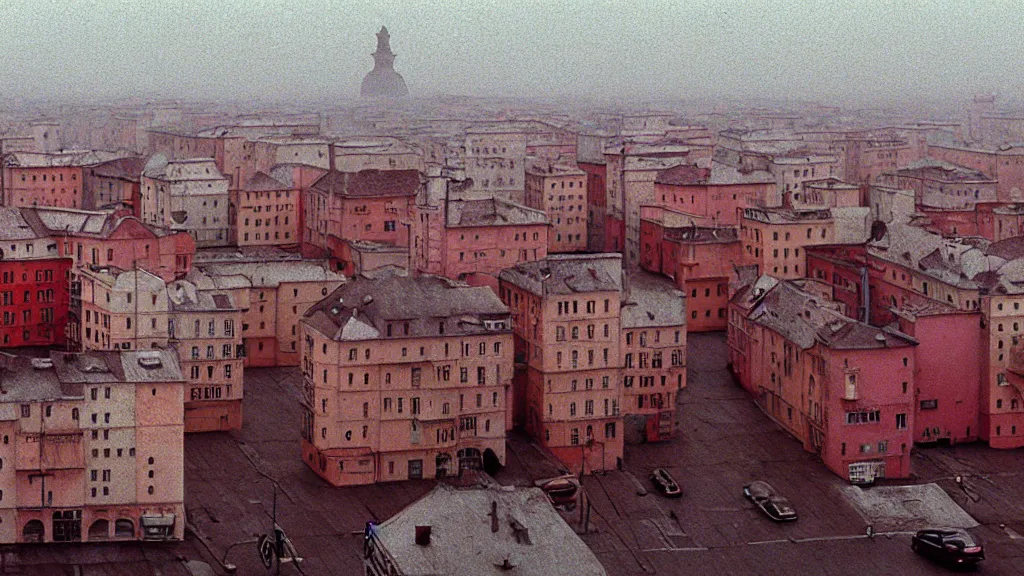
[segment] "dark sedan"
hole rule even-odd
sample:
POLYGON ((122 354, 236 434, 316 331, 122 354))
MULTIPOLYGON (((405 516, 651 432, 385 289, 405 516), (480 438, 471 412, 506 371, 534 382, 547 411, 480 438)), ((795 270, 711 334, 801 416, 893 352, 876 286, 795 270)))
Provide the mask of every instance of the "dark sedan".
POLYGON ((763 481, 755 481, 743 488, 743 493, 745 497, 759 507, 763 513, 773 520, 779 522, 797 521, 797 514, 786 498, 779 495, 772 486, 763 481))
POLYGON ((650 479, 660 493, 667 497, 677 498, 682 496, 682 492, 678 484, 672 476, 665 470, 660 468, 654 470, 650 476, 650 479))
POLYGON ((914 552, 938 562, 951 566, 973 566, 985 559, 983 547, 974 540, 972 536, 962 529, 925 529, 917 532, 912 538, 911 547, 914 552))

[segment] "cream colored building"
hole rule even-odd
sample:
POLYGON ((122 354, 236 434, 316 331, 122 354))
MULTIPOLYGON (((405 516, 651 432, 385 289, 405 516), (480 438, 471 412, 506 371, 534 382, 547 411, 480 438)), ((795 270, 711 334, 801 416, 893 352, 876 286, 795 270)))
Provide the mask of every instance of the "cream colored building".
POLYGON ((159 154, 151 158, 143 172, 140 185, 140 208, 143 222, 177 231, 183 230, 192 235, 198 247, 224 246, 230 244, 229 207, 229 179, 220 172, 213 158, 198 158, 169 161, 159 154))
POLYGON ((547 163, 531 165, 526 171, 525 192, 525 202, 528 207, 544 211, 551 225, 548 235, 548 253, 573 252, 584 252, 587 247, 588 222, 587 205, 587 174, 575 167, 547 163))
POLYGON ((301 321, 302 347, 303 460, 316 473, 335 486, 457 475, 465 468, 492 468, 505 463, 506 412, 513 371, 512 330, 508 310, 488 287, 473 287, 437 276, 408 277, 385 271, 374 278, 358 277, 340 287, 308 311, 301 321))
POLYGON ((52 351, 48 358, 29 358, 0 353, 0 372, 6 393, 0 401, 0 460, 9 464, 0 468, 0 537, 1 543, 72 542, 123 540, 181 540, 184 535, 183 377, 175 354, 169 350, 70 353, 52 351))
POLYGON ((327 261, 295 260, 268 261, 259 262, 222 262, 199 265, 205 275, 213 280, 211 287, 235 291, 242 285, 246 288, 236 297, 249 303, 242 315, 241 332, 245 349, 245 366, 298 366, 301 354, 299 328, 299 321, 308 309, 344 283, 346 277, 329 269, 327 261))

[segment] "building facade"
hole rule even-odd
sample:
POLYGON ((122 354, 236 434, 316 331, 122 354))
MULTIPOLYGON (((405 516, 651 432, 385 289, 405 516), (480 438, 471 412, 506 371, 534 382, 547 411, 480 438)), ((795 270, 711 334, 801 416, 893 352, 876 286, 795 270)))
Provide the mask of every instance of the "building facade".
POLYGON ((574 471, 588 473, 618 467, 623 453, 621 366, 621 332, 622 258, 619 254, 557 255, 504 270, 500 275, 499 295, 512 312, 514 321, 517 363, 523 366, 516 378, 515 411, 528 433, 574 471))
POLYGON ((119 540, 182 540, 185 528, 182 393, 184 379, 174 353, 164 350, 75 353, 53 352, 46 358, 29 358, 0 353, 0 370, 8 393, 0 405, 0 432, 4 436, 0 457, 9 463, 0 474, 4 502, 0 509, 0 542, 9 543, 93 542, 119 540))
POLYGON ((505 437, 508 421, 507 409, 513 373, 513 350, 511 320, 507 309, 488 287, 473 287, 432 275, 411 277, 387 273, 374 278, 358 277, 343 285, 306 312, 301 322, 302 348, 303 459, 314 472, 335 486, 459 475, 463 469, 491 469, 505 462, 505 437))

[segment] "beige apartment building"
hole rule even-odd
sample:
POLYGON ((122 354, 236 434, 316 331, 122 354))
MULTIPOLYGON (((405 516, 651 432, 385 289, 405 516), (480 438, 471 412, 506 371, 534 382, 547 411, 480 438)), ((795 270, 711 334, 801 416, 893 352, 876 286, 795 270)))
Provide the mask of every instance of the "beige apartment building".
POLYGON ((457 475, 464 469, 494 468, 504 463, 508 400, 513 372, 513 349, 510 313, 488 287, 475 287, 433 275, 410 277, 388 270, 370 277, 356 277, 311 308, 301 319, 302 347, 303 459, 312 470, 335 486, 457 475))
POLYGON ((237 293, 217 285, 208 277, 197 271, 192 272, 184 279, 165 284, 162 279, 143 270, 123 271, 109 267, 100 269, 83 268, 75 271, 75 280, 81 287, 81 297, 72 296, 71 316, 78 316, 82 322, 69 324, 69 341, 82 350, 118 350, 175 349, 179 357, 181 369, 190 382, 185 401, 185 428, 187 432, 241 429, 242 377, 245 350, 242 344, 242 314, 247 309, 250 284, 242 279, 237 293))
POLYGON ((236 430, 242 427, 243 370, 244 349, 240 329, 243 309, 229 293, 221 290, 204 290, 188 280, 179 280, 168 285, 167 292, 170 307, 169 336, 171 344, 176 346, 181 360, 182 372, 189 381, 185 399, 185 432, 236 430))
POLYGON ((197 247, 225 246, 231 243, 229 217, 229 179, 220 172, 213 158, 199 158, 169 161, 161 155, 155 155, 147 164, 141 178, 140 187, 140 212, 144 223, 176 231, 186 231, 193 236, 197 247))
POLYGON ((299 365, 301 356, 299 329, 299 321, 308 309, 344 283, 346 277, 330 270, 327 261, 301 260, 199 263, 204 275, 212 280, 211 286, 237 293, 236 300, 248 302, 248 308, 242 313, 241 334, 245 350, 245 366, 259 367, 299 365))
POLYGON ((174 352, 167 350, 71 353, 51 352, 48 357, 30 358, 0 352, 0 376, 5 392, 0 401, 0 461, 9 464, 0 468, 0 542, 5 544, 129 540, 180 540, 184 537, 183 426, 182 402, 184 379, 174 352))
POLYGON ((534 165, 527 168, 525 176, 525 202, 527 206, 543 211, 547 215, 551 228, 548 234, 548 253, 583 252, 587 247, 588 222, 587 205, 587 174, 578 168, 548 163, 534 165))
POLYGON ((166 295, 166 284, 161 278, 141 269, 125 271, 112 267, 84 267, 73 270, 74 280, 80 288, 80 296, 72 295, 71 310, 81 323, 69 323, 68 341, 81 350, 102 350, 166 348, 168 343, 169 304, 166 295))
POLYGON ((543 260, 521 264, 502 271, 499 276, 499 296, 513 313, 517 362, 525 365, 527 370, 516 374, 515 409, 517 418, 531 435, 574 471, 590 472, 615 469, 623 455, 620 374, 620 302, 622 291, 622 254, 610 253, 582 255, 552 255, 543 260))

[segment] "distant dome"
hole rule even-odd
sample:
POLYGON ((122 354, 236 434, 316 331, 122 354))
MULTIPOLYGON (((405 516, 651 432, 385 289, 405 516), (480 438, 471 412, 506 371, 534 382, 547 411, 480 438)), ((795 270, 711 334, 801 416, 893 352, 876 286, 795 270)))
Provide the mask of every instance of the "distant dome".
POLYGON ((361 88, 361 96, 367 98, 400 98, 408 95, 408 90, 403 77, 394 70, 393 64, 396 56, 391 50, 389 41, 390 36, 386 28, 382 26, 381 30, 377 34, 378 41, 376 50, 372 55, 375 61, 374 68, 364 77, 361 88))

